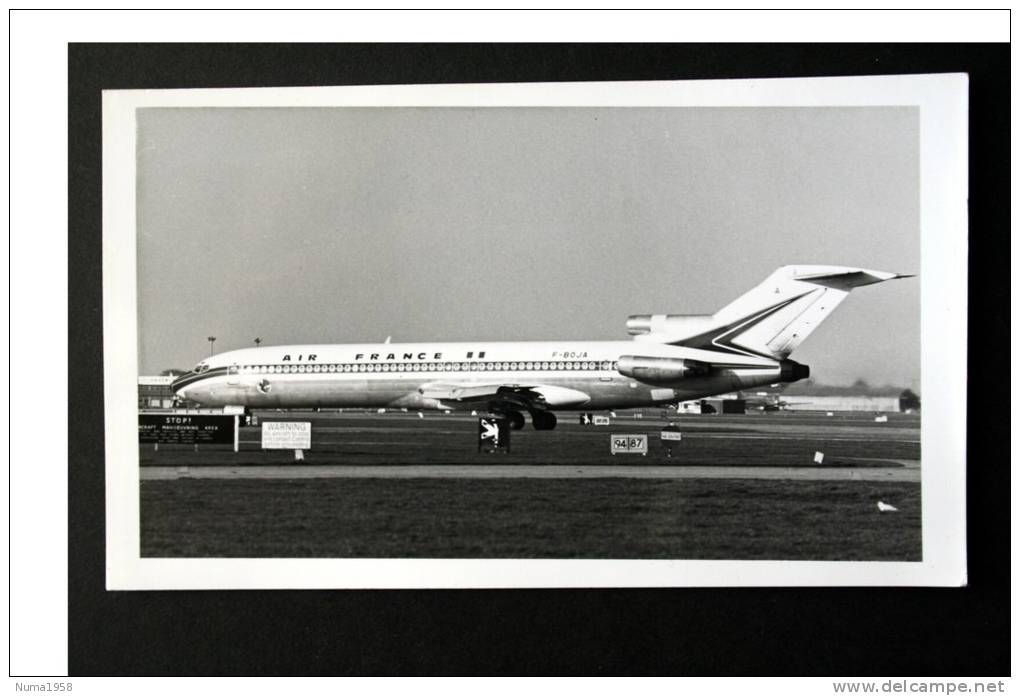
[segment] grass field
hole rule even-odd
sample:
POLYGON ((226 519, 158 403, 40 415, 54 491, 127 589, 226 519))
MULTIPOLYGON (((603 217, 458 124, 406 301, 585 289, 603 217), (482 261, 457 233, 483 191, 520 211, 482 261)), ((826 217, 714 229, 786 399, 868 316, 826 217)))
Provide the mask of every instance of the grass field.
POLYGON ((551 480, 324 479, 295 481, 178 479, 142 483, 142 555, 152 557, 288 557, 634 558, 812 560, 921 560, 920 485, 899 483, 727 480, 656 481, 625 479, 551 480), (895 503, 900 513, 878 513, 876 500, 895 503))
MULTIPOLYGON (((141 481, 141 552, 145 557, 300 557, 607 558, 871 560, 917 561, 921 559, 920 484, 913 482, 823 481, 738 479, 436 479, 204 479, 185 476, 176 480, 141 481), (900 512, 881 515, 875 506, 879 499, 897 506, 900 512)), ((899 467, 920 460, 919 418, 899 415, 877 424, 870 415, 832 416, 788 413, 682 418, 679 424, 685 437, 668 460, 656 435, 665 423, 653 417, 617 419, 610 427, 581 426, 567 414, 554 432, 514 431, 510 454, 479 454, 475 447, 477 421, 465 415, 346 414, 264 414, 264 416, 313 421, 312 449, 306 453, 306 464, 355 465, 416 465, 542 464, 812 467, 815 450, 825 452, 824 467, 899 467), (647 432, 651 449, 647 457, 609 454, 609 435, 647 432)), ((291 451, 261 451, 256 426, 242 429, 240 453, 228 448, 140 447, 141 466, 183 467, 294 464, 291 451)))

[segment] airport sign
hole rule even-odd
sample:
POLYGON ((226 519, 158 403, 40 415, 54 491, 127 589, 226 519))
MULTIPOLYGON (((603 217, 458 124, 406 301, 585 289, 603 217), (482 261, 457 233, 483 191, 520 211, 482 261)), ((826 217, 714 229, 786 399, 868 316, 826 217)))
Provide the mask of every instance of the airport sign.
POLYGON ((311 422, 276 421, 274 422, 263 422, 261 426, 261 448, 266 449, 283 449, 298 450, 311 449, 311 422))
POLYGON ((660 432, 660 439, 663 441, 682 441, 682 433, 677 430, 664 429, 664 430, 660 432))
POLYGON ((509 452, 510 442, 510 430, 508 418, 484 417, 478 419, 478 452, 484 451, 491 452, 501 450, 509 452))
POLYGON ((594 425, 599 426, 606 426, 610 425, 610 418, 607 416, 594 416, 593 421, 594 425))
POLYGON ((235 443, 236 425, 236 417, 220 415, 157 414, 139 414, 139 442, 144 443, 167 444, 231 444, 235 443))
POLYGON ((644 434, 624 435, 614 435, 611 435, 611 454, 624 453, 647 455, 648 451, 648 436, 644 434))

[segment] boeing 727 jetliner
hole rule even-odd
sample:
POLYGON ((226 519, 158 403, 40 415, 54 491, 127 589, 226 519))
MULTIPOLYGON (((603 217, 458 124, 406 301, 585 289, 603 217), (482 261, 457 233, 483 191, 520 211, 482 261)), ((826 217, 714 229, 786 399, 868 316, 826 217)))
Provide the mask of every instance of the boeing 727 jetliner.
POLYGON ((527 411, 536 430, 551 430, 557 425, 554 411, 569 409, 621 409, 661 405, 808 377, 809 367, 789 359, 790 354, 855 288, 909 275, 835 266, 797 265, 780 267, 761 284, 711 315, 630 315, 626 325, 632 341, 584 341, 307 345, 250 348, 221 353, 204 360, 172 384, 177 396, 209 406, 286 409, 340 407, 476 410, 506 416, 515 430, 524 426, 527 411))

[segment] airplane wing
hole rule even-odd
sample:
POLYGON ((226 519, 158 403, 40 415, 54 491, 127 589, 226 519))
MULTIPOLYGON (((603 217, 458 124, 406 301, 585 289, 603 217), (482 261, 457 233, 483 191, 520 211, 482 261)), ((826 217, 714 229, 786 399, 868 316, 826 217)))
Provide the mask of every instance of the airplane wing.
POLYGON ((421 386, 418 391, 424 397, 446 402, 467 403, 482 402, 489 403, 498 402, 524 409, 543 409, 551 407, 569 407, 582 405, 590 400, 589 395, 580 391, 557 386, 542 385, 498 384, 480 384, 434 383, 421 386))

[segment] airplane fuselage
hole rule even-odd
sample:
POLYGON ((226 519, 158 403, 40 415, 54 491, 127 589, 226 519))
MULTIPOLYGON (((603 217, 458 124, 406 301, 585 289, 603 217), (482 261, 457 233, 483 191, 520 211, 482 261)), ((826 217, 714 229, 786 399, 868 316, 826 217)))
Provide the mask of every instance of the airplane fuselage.
POLYGON ((542 395, 541 410, 634 408, 687 400, 778 382, 789 374, 780 360, 636 341, 550 341, 546 342, 495 342, 309 345, 249 348, 211 356, 173 385, 179 395, 207 406, 241 406, 249 408, 353 407, 463 410, 485 408, 489 402, 485 385, 532 390, 542 395), (691 361, 712 365, 705 372, 679 378, 646 380, 621 373, 620 360, 629 356, 691 361))
POLYGON ((523 427, 523 411, 530 414, 535 429, 550 430, 557 424, 553 411, 575 409, 607 410, 661 405, 808 377, 808 367, 788 359, 793 350, 856 288, 905 276, 899 274, 840 266, 794 265, 779 267, 761 283, 711 315, 631 315, 626 322, 630 341, 577 341, 306 345, 249 348, 211 356, 172 384, 176 395, 205 405, 287 409, 337 407, 479 410, 505 415, 513 428, 523 427))

